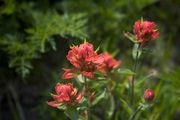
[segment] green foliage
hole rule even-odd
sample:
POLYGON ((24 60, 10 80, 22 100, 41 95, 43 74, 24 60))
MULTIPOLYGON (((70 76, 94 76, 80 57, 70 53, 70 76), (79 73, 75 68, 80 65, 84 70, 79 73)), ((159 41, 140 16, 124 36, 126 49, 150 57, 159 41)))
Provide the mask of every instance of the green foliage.
POLYGON ((2 50, 7 54, 10 68, 15 68, 17 72, 21 74, 23 78, 27 76, 33 67, 32 64, 32 60, 35 59, 48 50, 49 44, 53 50, 56 50, 56 44, 53 36, 58 35, 64 38, 77 38, 81 39, 88 36, 85 33, 86 28, 85 27, 86 22, 85 15, 80 13, 78 14, 66 14, 60 15, 55 9, 51 9, 47 12, 43 12, 42 10, 38 10, 34 9, 34 6, 30 3, 20 3, 16 7, 16 2, 12 0, 5 1, 5 6, 1 8, 1 25, 0 32, 1 30, 0 39, 0 45, 2 46, 2 50), (7 18, 4 14, 8 14, 7 18), (11 19, 8 22, 7 19, 11 19))
POLYGON ((103 99, 105 98, 106 92, 106 88, 105 90, 99 93, 99 95, 95 96, 96 98, 92 103, 93 107, 95 105, 103 99))
POLYGON ((61 16, 56 12, 51 11, 45 14, 36 12, 31 12, 34 13, 33 16, 33 17, 35 21, 34 26, 33 24, 34 27, 26 29, 26 32, 30 34, 30 39, 34 40, 35 41, 39 41, 40 43, 40 52, 45 52, 45 48, 46 42, 49 42, 52 48, 55 49, 56 49, 54 41, 50 38, 54 35, 59 35, 63 37, 68 37, 68 35, 72 37, 83 38, 85 37, 85 34, 82 32, 85 31, 84 24, 85 26, 86 20, 82 18, 85 16, 83 14, 69 15, 66 14, 61 16), (42 19, 39 19, 40 18, 42 19))
POLYGON ((15 8, 16 4, 14 0, 6 0, 2 2, 6 2, 4 4, 6 5, 0 8, 0 14, 12 14, 15 10, 15 8))

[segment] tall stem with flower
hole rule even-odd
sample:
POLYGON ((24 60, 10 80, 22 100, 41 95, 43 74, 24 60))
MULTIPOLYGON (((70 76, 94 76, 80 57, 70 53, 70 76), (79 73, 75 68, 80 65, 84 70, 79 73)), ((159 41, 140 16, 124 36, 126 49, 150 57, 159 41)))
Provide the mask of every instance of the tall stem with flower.
MULTIPOLYGON (((135 53, 134 57, 135 61, 133 71, 135 74, 133 76, 131 81, 130 82, 130 90, 131 104, 133 108, 134 106, 134 102, 135 98, 134 97, 135 95, 134 90, 135 86, 134 85, 135 81, 135 77, 137 73, 137 71, 136 71, 139 58, 141 54, 142 49, 147 46, 148 46, 149 42, 155 39, 159 36, 159 32, 157 28, 156 29, 156 24, 154 22, 148 21, 143 21, 143 19, 139 20, 134 23, 134 30, 133 28, 134 35, 130 33, 125 33, 124 35, 132 41, 134 42, 134 48, 135 48, 133 52, 134 53, 135 53)), ((135 120, 133 119, 137 116, 136 115, 143 107, 141 104, 134 112, 130 118, 130 120, 135 120)))

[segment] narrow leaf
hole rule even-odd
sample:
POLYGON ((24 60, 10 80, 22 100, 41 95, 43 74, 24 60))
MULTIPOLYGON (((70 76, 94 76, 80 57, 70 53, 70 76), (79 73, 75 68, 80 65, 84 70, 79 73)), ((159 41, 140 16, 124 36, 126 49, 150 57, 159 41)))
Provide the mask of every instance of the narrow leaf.
POLYGON ((129 69, 125 69, 121 68, 117 70, 118 72, 118 73, 126 75, 134 75, 135 73, 129 69))

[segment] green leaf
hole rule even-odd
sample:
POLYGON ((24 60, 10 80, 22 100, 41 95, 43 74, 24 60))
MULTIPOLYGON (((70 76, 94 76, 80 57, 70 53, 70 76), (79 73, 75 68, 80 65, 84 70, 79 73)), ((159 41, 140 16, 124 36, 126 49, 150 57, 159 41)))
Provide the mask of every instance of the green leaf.
MULTIPOLYGON (((83 106, 88 106, 88 102, 87 98, 83 97, 81 102, 80 105, 83 106)), ((82 108, 81 109, 79 108, 76 110, 81 110, 82 108)))
POLYGON ((62 106, 58 107, 59 110, 66 110, 68 108, 64 105, 60 105, 62 106))
POLYGON ((135 73, 129 69, 126 69, 120 68, 116 71, 118 71, 118 73, 125 75, 134 75, 135 73))
POLYGON ((129 105, 124 99, 120 98, 122 105, 126 112, 130 115, 131 115, 133 111, 131 107, 129 105))
POLYGON ((96 105, 98 102, 99 102, 105 97, 106 93, 106 89, 104 89, 104 91, 97 96, 95 96, 95 100, 92 102, 92 106, 96 105))
POLYGON ((78 120, 78 113, 74 108, 70 108, 65 111, 63 112, 72 120, 78 120))
POLYGON ((87 107, 77 107, 77 111, 82 111, 87 110, 87 107))
POLYGON ((153 103, 140 103, 139 107, 140 106, 142 106, 142 110, 145 110, 150 108, 155 104, 153 103))
POLYGON ((128 38, 131 42, 136 43, 138 43, 136 40, 135 36, 132 34, 128 32, 123 34, 125 35, 124 36, 128 38))
POLYGON ((48 42, 50 43, 52 49, 55 50, 56 50, 56 44, 53 38, 48 38, 48 42))
POLYGON ((107 109, 106 114, 108 119, 112 119, 111 118, 114 112, 115 106, 115 102, 114 97, 110 94, 108 98, 109 100, 107 104, 107 109))
POLYGON ((77 82, 80 83, 84 83, 85 81, 84 82, 82 74, 80 74, 75 78, 77 78, 77 82))
POLYGON ((141 55, 142 52, 139 48, 139 44, 137 43, 135 44, 134 45, 132 52, 133 59, 139 59, 141 55))
POLYGON ((118 54, 120 50, 118 49, 116 49, 111 55, 114 57, 118 54))

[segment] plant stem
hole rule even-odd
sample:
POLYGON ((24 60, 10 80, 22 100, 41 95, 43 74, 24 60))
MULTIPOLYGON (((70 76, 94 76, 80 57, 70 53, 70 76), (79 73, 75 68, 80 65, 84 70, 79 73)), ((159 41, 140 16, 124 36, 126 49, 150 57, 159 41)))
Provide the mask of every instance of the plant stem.
POLYGON ((83 76, 85 87, 87 87, 87 81, 86 76, 83 76))
POLYGON ((142 104, 141 106, 139 106, 137 110, 132 114, 132 117, 131 115, 129 120, 134 120, 138 112, 141 112, 139 111, 143 108, 142 104))
POLYGON ((133 74, 132 79, 130 82, 131 92, 130 91, 131 104, 133 107, 134 103, 134 84, 136 72, 138 61, 138 57, 140 45, 139 44, 136 52, 136 53, 134 66, 133 71, 135 74, 133 74))
MULTIPOLYGON (((83 76, 84 82, 84 88, 86 89, 87 88, 88 90, 87 80, 86 76, 83 76)), ((85 119, 88 120, 89 118, 89 113, 87 109, 85 112, 85 119)), ((87 94, 88 94, 89 97, 89 89, 87 94)), ((89 104, 87 106, 89 109, 89 104)))

